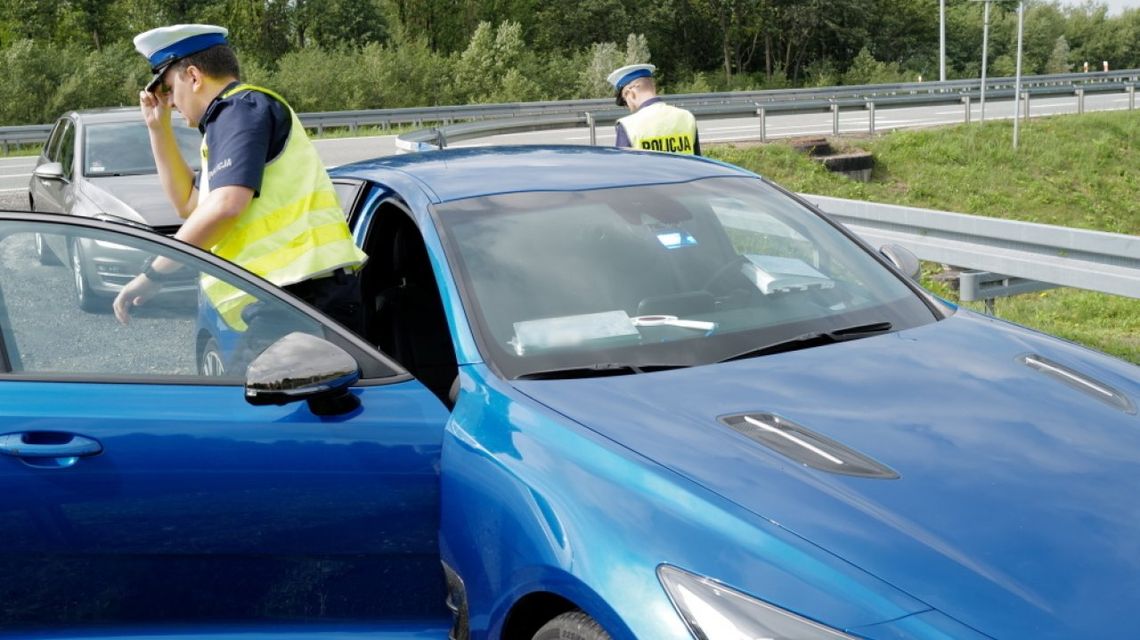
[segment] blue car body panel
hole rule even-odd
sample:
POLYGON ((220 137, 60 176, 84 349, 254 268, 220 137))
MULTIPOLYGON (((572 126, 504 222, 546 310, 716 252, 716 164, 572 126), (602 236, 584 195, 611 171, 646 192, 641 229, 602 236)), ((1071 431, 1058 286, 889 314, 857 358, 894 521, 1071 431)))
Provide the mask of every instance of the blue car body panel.
POLYGON ((417 226, 434 272, 458 367, 458 392, 450 410, 418 381, 355 386, 363 410, 348 418, 317 418, 303 405, 249 407, 235 386, 6 381, 0 382, 0 432, 65 430, 96 439, 105 452, 63 469, 34 469, 15 457, 0 458, 1 540, 18 542, 0 562, 50 561, 66 550, 73 558, 133 558, 161 576, 194 576, 174 562, 199 562, 239 584, 248 557, 371 563, 344 584, 386 598, 386 624, 349 620, 341 625, 194 626, 185 620, 139 618, 158 627, 126 626, 44 632, 41 637, 392 638, 445 638, 441 558, 462 583, 450 602, 466 614, 471 639, 517 638, 541 613, 579 608, 598 621, 615 640, 692 638, 656 574, 663 563, 701 575, 808 619, 868 640, 1129 637, 1140 584, 1140 510, 1125 480, 1140 477, 1140 374, 1132 365, 1026 329, 964 310, 917 328, 762 357, 644 374, 555 380, 505 380, 481 354, 434 208, 441 203, 495 193, 600 189, 725 177, 755 178, 741 169, 698 158, 581 147, 507 147, 451 150, 385 158, 336 168, 333 176, 366 182, 369 190, 351 223, 362 247, 394 201, 417 226), (894 471, 893 477, 857 477, 812 468, 726 426, 724 417, 774 413, 894 471))
MULTIPOLYGON (((1140 506, 1120 478, 1140 476, 1140 417, 1027 366, 1017 358, 1026 354, 1042 355, 1134 398, 1140 394, 1128 364, 989 318, 961 312, 951 319, 909 331, 757 359, 642 376, 552 382, 517 382, 518 389, 566 416, 869 572, 930 606, 959 616, 962 622, 1001 637, 1069 638, 1117 636, 1140 591, 1140 506), (718 417, 745 412, 774 413, 833 439, 898 471, 898 480, 877 480, 832 474, 803 466, 723 426, 718 417)), ((695 568, 791 610, 808 611, 811 600, 798 601, 782 582, 763 583, 746 563, 721 563, 695 568)))
POLYGON ((248 610, 296 609, 290 598, 312 598, 306 573, 324 571, 329 580, 312 582, 325 592, 327 612, 334 617, 355 617, 357 609, 385 607, 391 617, 444 620, 442 579, 438 570, 438 462, 445 411, 417 382, 356 388, 363 408, 350 418, 313 416, 304 403, 278 407, 253 407, 244 401, 240 386, 117 384, 6 381, 0 385, 0 433, 68 433, 100 442, 102 454, 70 460, 0 456, 0 490, 5 496, 0 528, 3 591, 8 607, 45 608, 61 628, 81 628, 110 615, 108 622, 169 623, 248 618, 248 610), (29 566, 57 573, 48 592, 8 583, 5 577, 28 576, 29 566), (293 571, 295 595, 261 591, 293 571), (64 592, 81 599, 69 610, 53 611, 64 592))

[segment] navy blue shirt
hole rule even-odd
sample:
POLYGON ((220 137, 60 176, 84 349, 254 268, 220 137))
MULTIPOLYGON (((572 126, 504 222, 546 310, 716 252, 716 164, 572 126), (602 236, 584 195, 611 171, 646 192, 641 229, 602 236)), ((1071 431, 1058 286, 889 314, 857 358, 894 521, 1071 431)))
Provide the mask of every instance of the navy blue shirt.
POLYGON ((292 122, 288 107, 268 94, 253 90, 242 91, 227 98, 220 97, 239 83, 229 84, 207 108, 199 124, 200 131, 204 134, 208 149, 208 156, 205 170, 209 171, 209 185, 211 190, 224 186, 244 186, 253 190, 256 197, 259 193, 266 163, 275 158, 283 151, 288 138, 292 122))

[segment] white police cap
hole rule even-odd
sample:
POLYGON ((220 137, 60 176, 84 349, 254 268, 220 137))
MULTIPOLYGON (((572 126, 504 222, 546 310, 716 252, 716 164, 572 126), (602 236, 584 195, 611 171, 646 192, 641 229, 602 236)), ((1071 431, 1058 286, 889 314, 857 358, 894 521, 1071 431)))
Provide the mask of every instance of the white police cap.
POLYGON ((655 69, 655 66, 651 64, 634 64, 621 67, 611 72, 607 78, 607 81, 614 86, 615 90, 619 91, 635 79, 643 77, 650 77, 655 69))
POLYGON ((159 83, 166 68, 171 64, 190 55, 220 44, 228 44, 227 38, 228 30, 223 27, 201 24, 181 24, 152 29, 136 36, 133 40, 136 50, 147 59, 155 76, 146 87, 146 91, 152 92, 159 83))

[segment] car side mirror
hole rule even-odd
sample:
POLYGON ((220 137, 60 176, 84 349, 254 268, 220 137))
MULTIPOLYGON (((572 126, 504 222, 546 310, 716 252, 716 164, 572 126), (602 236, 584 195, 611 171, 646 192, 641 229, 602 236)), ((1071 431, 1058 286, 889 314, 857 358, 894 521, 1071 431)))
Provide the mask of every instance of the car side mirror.
POLYGON ((348 388, 360 379, 359 365, 346 351, 324 339, 305 333, 293 332, 276 341, 251 362, 246 371, 245 398, 252 405, 282 405, 306 399, 312 414, 320 416, 344 415, 360 407, 358 399, 348 388))
POLYGON ((38 178, 45 180, 56 181, 63 181, 64 175, 62 164, 58 162, 50 162, 37 166, 33 171, 33 175, 38 178))
POLYGON ((921 267, 920 262, 916 255, 901 245, 891 243, 883 245, 879 251, 885 257, 900 271, 909 278, 917 282, 919 281, 921 267))

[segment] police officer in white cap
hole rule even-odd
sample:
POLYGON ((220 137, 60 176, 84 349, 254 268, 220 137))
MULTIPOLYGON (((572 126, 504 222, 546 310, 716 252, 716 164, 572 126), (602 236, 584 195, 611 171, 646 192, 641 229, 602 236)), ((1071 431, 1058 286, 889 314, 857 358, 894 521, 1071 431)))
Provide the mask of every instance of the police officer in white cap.
MULTIPOLYGON (((238 61, 228 43, 226 28, 190 23, 153 29, 134 37, 135 47, 148 61, 154 76, 139 97, 163 189, 185 222, 175 237, 227 258, 317 306, 349 328, 363 333, 363 310, 357 273, 367 257, 354 243, 329 176, 297 116, 279 95, 267 89, 241 83, 238 61), (181 156, 172 131, 171 110, 176 109, 203 133, 201 169, 197 176, 181 156)), ((126 324, 132 308, 152 296, 180 265, 159 256, 120 292, 112 305, 117 319, 126 324)), ((235 330, 245 330, 243 302, 232 288, 202 280, 203 294, 235 330)))
POLYGON ((616 126, 616 146, 638 149, 700 155, 699 137, 695 118, 689 111, 666 104, 657 95, 655 82, 652 74, 656 67, 650 64, 635 64, 622 67, 610 73, 607 79, 614 87, 617 105, 628 107, 632 114, 620 119, 616 126))

